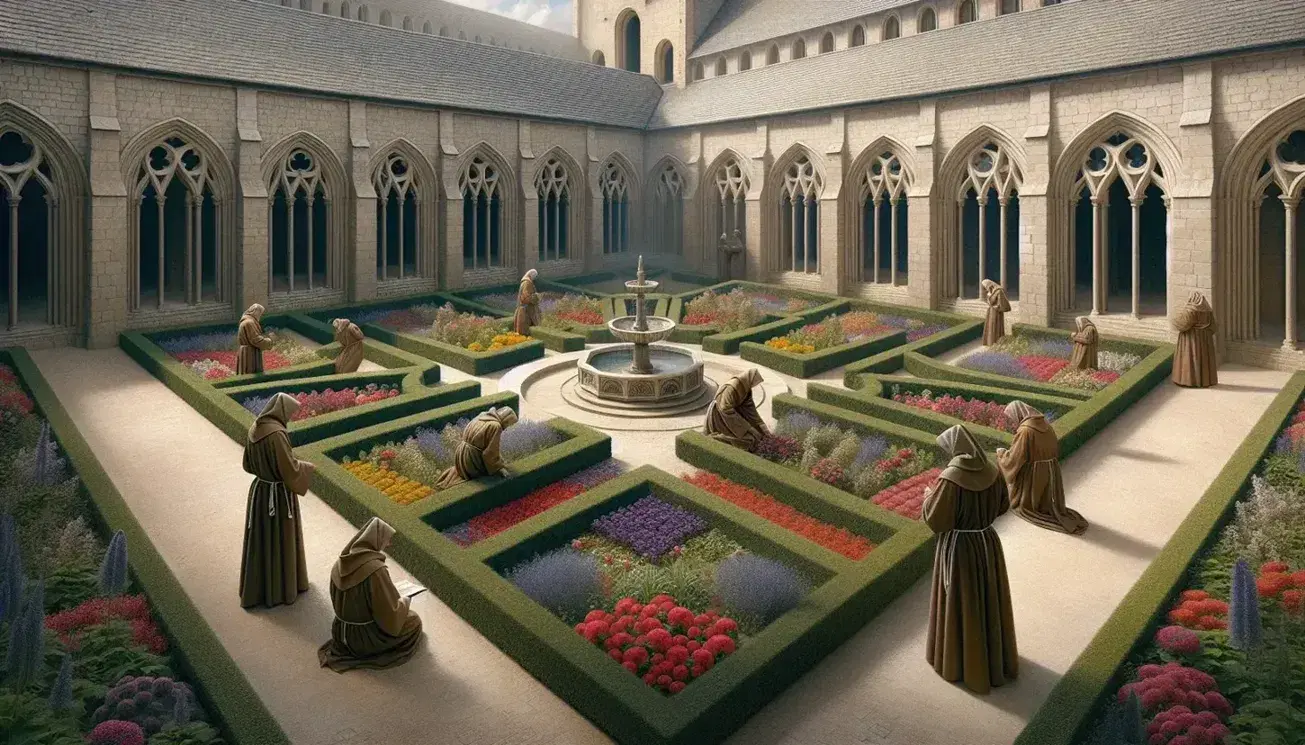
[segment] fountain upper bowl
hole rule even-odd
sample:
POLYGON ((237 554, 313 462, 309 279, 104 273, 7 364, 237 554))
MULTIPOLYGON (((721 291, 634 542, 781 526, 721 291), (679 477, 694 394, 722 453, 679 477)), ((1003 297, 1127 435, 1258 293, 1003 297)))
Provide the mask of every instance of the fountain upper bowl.
POLYGON ((621 316, 608 322, 609 329, 613 335, 620 340, 625 342, 645 344, 658 342, 668 337, 672 332, 677 324, 669 318, 657 316, 647 316, 645 320, 647 325, 647 331, 640 331, 635 329, 638 316, 621 316))
POLYGON ((642 281, 636 280, 625 281, 625 286, 629 291, 634 292, 651 293, 655 291, 660 285, 659 281, 647 280, 642 281))

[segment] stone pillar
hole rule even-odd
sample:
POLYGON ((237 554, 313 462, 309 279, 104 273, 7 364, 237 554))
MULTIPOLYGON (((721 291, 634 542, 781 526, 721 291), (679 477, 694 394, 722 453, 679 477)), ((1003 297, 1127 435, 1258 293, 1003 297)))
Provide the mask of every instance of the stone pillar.
POLYGON ((1024 134, 1025 169, 1019 191, 1019 221, 1017 247, 1019 264, 1018 318, 1020 322, 1048 326, 1052 324, 1056 308, 1054 288, 1062 271, 1067 271, 1073 260, 1065 251, 1052 245, 1048 195, 1051 170, 1050 138, 1051 106, 1051 84, 1041 84, 1030 87, 1030 125, 1024 134))
POLYGON ((843 266, 845 259, 845 250, 859 251, 859 247, 845 247, 842 227, 844 223, 843 206, 844 200, 840 198, 844 173, 847 169, 847 141, 846 120, 842 112, 830 116, 832 140, 824 149, 825 175, 821 197, 819 234, 820 246, 821 290, 831 294, 840 294, 845 287, 843 266))
POLYGON ((716 242, 702 243, 705 229, 704 220, 705 216, 698 196, 706 163, 703 158, 701 132, 696 130, 692 136, 693 145, 689 158, 685 165, 684 180, 681 187, 682 210, 681 241, 683 252, 684 266, 689 270, 713 276, 716 271, 716 242))
POLYGON ((352 261, 346 261, 350 300, 355 303, 376 299, 378 290, 377 269, 378 256, 377 233, 377 196, 372 182, 370 166, 371 154, 366 125, 366 102, 349 101, 350 156, 348 166, 354 193, 352 231, 346 237, 342 253, 347 257, 352 256, 352 261), (349 251, 351 243, 354 251, 349 251))
POLYGON ((443 218, 438 225, 443 233, 444 256, 442 260, 441 287, 448 289, 458 289, 464 286, 463 270, 463 201, 459 183, 460 165, 459 152, 453 141, 453 112, 441 111, 439 118, 439 139, 441 151, 440 167, 442 182, 443 218))
POLYGON ((532 141, 529 122, 521 119, 519 126, 518 147, 519 151, 518 172, 523 202, 522 239, 520 243, 522 254, 519 266, 521 275, 535 267, 539 262, 540 243, 539 238, 539 197, 535 184, 536 171, 538 167, 532 147, 532 141))
POLYGON ((268 264, 270 223, 268 186, 263 176, 263 143, 258 127, 258 92, 253 89, 238 89, 236 98, 238 138, 236 164, 239 193, 237 197, 240 236, 231 253, 237 285, 235 294, 237 310, 242 310, 255 302, 267 306, 269 296, 269 268, 268 264))
POLYGON ((763 204, 762 198, 772 163, 768 126, 764 120, 757 124, 757 132, 763 144, 759 151, 749 156, 750 166, 748 189, 745 204, 745 221, 748 228, 745 232, 745 279, 756 282, 765 282, 775 274, 774 263, 764 252, 766 230, 771 227, 764 211, 770 210, 772 217, 775 213, 774 204, 763 204))
POLYGON ((932 99, 920 102, 918 137, 914 144, 914 169, 907 199, 907 273, 907 300, 910 305, 923 308, 936 308, 943 293, 938 281, 943 275, 938 259, 944 255, 942 241, 946 231, 934 230, 935 213, 930 195, 933 191, 939 151, 936 105, 932 99))
MULTIPOLYGON (((1215 147, 1212 123, 1213 93, 1213 64, 1205 61, 1183 66, 1183 105, 1177 149, 1183 155, 1181 176, 1168 189, 1168 203, 1167 309, 1170 316, 1184 304, 1189 293, 1194 290, 1203 292, 1213 303, 1219 329, 1229 328, 1229 309, 1220 302, 1216 278, 1219 273, 1213 246, 1215 227, 1214 191, 1215 173, 1213 154, 1215 147)), ((1227 333, 1217 333, 1216 339, 1221 355, 1225 348, 1227 333)))
POLYGON ((89 102, 89 128, 90 222, 88 253, 89 299, 87 314, 87 347, 100 348, 117 346, 119 333, 128 325, 127 278, 136 268, 128 265, 131 253, 126 243, 127 229, 127 194, 120 162, 121 142, 116 99, 116 74, 92 70, 88 72, 89 102))
POLYGON ((581 198, 582 191, 589 201, 581 242, 585 273, 596 271, 604 262, 604 215, 602 194, 599 186, 601 162, 597 133, 593 126, 586 129, 586 148, 584 182, 583 190, 577 189, 576 198, 581 198))

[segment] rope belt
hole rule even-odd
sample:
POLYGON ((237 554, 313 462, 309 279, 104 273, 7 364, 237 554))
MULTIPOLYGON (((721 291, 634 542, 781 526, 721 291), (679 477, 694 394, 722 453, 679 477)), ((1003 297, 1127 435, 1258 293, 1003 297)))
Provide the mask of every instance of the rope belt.
MULTIPOLYGON (((952 573, 959 534, 978 534, 992 531, 992 526, 990 525, 984 528, 967 530, 957 529, 945 532, 941 537, 945 544, 944 551, 946 552, 943 569, 944 573, 943 582, 945 592, 950 592, 952 573)), ((989 559, 988 541, 983 541, 985 560, 989 559)))
POLYGON ((344 625, 352 627, 360 627, 369 626, 375 623, 375 619, 364 622, 352 622, 343 620, 337 615, 335 615, 335 620, 344 625))
MULTIPOLYGON (((272 487, 269 503, 268 518, 275 518, 277 514, 277 507, 276 500, 278 492, 275 487, 280 486, 284 488, 285 484, 281 481, 269 481, 256 477, 250 487, 247 508, 247 529, 252 528, 253 520, 253 504, 257 489, 261 485, 267 485, 272 487)), ((285 489, 286 514, 289 519, 294 520, 293 504, 289 490, 285 489)))

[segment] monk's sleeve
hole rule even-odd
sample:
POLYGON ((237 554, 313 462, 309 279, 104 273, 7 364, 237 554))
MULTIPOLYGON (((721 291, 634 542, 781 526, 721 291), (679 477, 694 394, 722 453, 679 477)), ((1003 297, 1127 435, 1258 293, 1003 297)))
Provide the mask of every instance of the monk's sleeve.
POLYGON ((358 325, 351 323, 347 329, 347 334, 350 343, 362 342, 366 337, 358 325))
POLYGON ((1194 326, 1195 320, 1193 312, 1184 308, 1175 316, 1172 322, 1173 327, 1180 333, 1188 331, 1194 326))
POLYGON ((308 462, 299 460, 295 458, 287 436, 284 432, 276 432, 268 436, 268 441, 274 450, 278 471, 281 479, 294 494, 302 495, 307 492, 311 480, 312 468, 308 462))
POLYGON ((250 445, 247 443, 244 450, 243 461, 243 468, 245 472, 253 475, 257 475, 257 472, 252 455, 250 445))
POLYGON ((1020 471, 1028 462, 1029 448, 1029 431, 1025 428, 1018 428, 1010 448, 997 454, 998 465, 1005 480, 1010 482, 1016 479, 1020 471))
POLYGON ((762 433, 769 433, 768 428, 757 410, 754 400, 749 396, 737 409, 738 413, 742 415, 746 421, 762 433))
POLYGON ((937 534, 943 533, 953 529, 955 525, 956 513, 957 487, 949 481, 939 480, 929 491, 923 504, 922 511, 922 517, 925 523, 937 534))
POLYGON ((402 632, 408 613, 408 605, 399 594, 386 568, 381 568, 369 577, 373 619, 382 631, 391 636, 397 636, 402 632))
POLYGON ((1001 479, 997 479, 996 486, 999 492, 1000 502, 997 514, 999 516, 1004 514, 1011 509, 1009 490, 1005 481, 1001 479))
POLYGON ((1085 333, 1079 333, 1077 332, 1070 335, 1071 341, 1077 344, 1086 344, 1090 343, 1085 333))
POLYGON ((502 429, 496 426, 487 444, 482 450, 482 455, 486 470, 490 474, 496 474, 505 467, 501 457, 501 441, 502 429))
POLYGON ((1012 308, 1010 304, 1007 296, 1004 291, 999 294, 999 310, 1004 313, 1006 312, 1010 312, 1012 308))

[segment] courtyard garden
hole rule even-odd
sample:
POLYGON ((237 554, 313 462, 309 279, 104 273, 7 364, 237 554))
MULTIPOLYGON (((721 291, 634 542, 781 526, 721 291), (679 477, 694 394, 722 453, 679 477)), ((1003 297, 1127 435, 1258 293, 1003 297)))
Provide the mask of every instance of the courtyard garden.
MULTIPOLYGON (((157 338, 158 346, 177 360, 191 373, 207 381, 224 380, 236 376, 236 357, 238 346, 236 342, 236 327, 157 338)), ((302 342, 297 336, 277 327, 268 327, 263 330, 273 341, 273 347, 263 353, 264 370, 270 371, 321 361, 316 349, 302 342)))
POLYGON ((1117 380, 1140 362, 1144 355, 1117 348, 1109 339, 1103 340, 1098 355, 1098 370, 1085 371, 1067 368, 1073 349, 1073 343, 1066 338, 1016 332, 963 358, 956 363, 959 367, 987 374, 1021 379, 1093 392, 1103 389, 1117 380))

